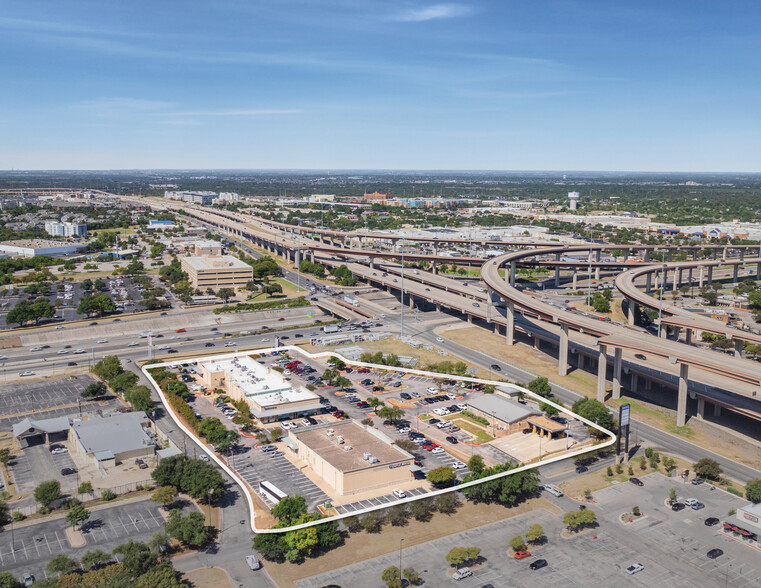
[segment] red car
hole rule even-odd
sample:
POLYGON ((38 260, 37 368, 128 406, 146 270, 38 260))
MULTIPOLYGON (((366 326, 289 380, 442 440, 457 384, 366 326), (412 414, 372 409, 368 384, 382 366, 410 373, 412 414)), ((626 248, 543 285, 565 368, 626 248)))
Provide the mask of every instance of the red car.
POLYGON ((516 552, 515 551, 514 558, 518 560, 526 558, 531 556, 530 552, 526 550, 520 550, 516 552))
POLYGON ((332 413, 334 417, 340 419, 344 417, 345 413, 342 411, 337 411, 333 413, 332 413))
POLYGON ((371 370, 368 368, 360 368, 356 371, 359 373, 370 373, 371 370))

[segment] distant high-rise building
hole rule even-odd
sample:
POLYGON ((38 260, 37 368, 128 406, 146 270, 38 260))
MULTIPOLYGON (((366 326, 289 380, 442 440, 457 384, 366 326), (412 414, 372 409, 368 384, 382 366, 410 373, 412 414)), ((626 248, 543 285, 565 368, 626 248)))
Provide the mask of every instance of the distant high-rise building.
POLYGON ((572 210, 576 210, 578 205, 578 200, 580 196, 578 192, 568 192, 568 197, 570 201, 570 209, 572 210))
POLYGON ((45 224, 45 231, 52 236, 75 237, 81 237, 87 235, 87 225, 83 223, 62 222, 54 221, 47 221, 45 224))

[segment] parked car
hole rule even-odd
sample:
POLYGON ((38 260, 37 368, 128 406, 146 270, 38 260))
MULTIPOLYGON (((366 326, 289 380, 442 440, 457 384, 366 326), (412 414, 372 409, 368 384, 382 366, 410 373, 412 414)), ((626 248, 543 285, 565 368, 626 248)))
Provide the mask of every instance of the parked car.
POLYGON ((704 524, 707 526, 713 526, 719 523, 720 521, 718 518, 714 517, 709 517, 709 518, 705 520, 704 524))
POLYGON ((695 477, 697 478, 692 478, 694 479, 690 482, 694 485, 699 485, 704 483, 704 479, 703 479, 699 477, 695 477))
POLYGON ((399 489, 394 489, 393 491, 393 495, 401 499, 406 497, 406 493, 403 490, 399 489))
POLYGON ((459 580, 472 576, 472 572, 468 567, 463 567, 457 569, 452 576, 452 579, 460 581, 459 580))
POLYGON ((74 468, 70 468, 66 467, 68 468, 63 468, 60 470, 60 474, 64 476, 74 474, 78 471, 74 468))
POLYGON ((25 572, 22 576, 22 581, 24 586, 27 587, 33 586, 34 582, 35 582, 35 578, 31 573, 27 572, 25 572))
POLYGON ((463 469, 467 468, 467 465, 465 463, 457 461, 452 464, 451 467, 456 470, 463 469))
POLYGON ((58 454, 67 453, 68 449, 62 446, 52 446, 50 450, 51 454, 58 454))
POLYGON ((700 510, 704 508, 706 506, 701 502, 696 502, 690 506, 694 510, 700 510))
POLYGON ((644 565, 640 563, 635 563, 626 568, 626 572, 630 575, 633 575, 643 570, 644 570, 644 565))
POLYGON ((256 556, 252 555, 247 555, 245 558, 246 563, 252 571, 257 570, 261 568, 261 563, 256 556))
POLYGON ((677 502, 671 505, 672 512, 673 511, 678 512, 685 509, 686 508, 685 504, 678 502, 677 502))
POLYGON ((710 559, 715 559, 723 555, 724 551, 718 548, 710 549, 707 553, 707 557, 710 559))
POLYGON ((633 477, 629 479, 630 482, 636 485, 641 487, 644 486, 644 483, 640 480, 637 478, 633 477))
POLYGON ((517 560, 523 559, 532 556, 530 552, 526 550, 520 550, 515 552, 514 557, 517 560))
POLYGON ((532 562, 528 567, 532 570, 536 570, 547 566, 548 564, 546 560, 544 559, 539 559, 532 562))

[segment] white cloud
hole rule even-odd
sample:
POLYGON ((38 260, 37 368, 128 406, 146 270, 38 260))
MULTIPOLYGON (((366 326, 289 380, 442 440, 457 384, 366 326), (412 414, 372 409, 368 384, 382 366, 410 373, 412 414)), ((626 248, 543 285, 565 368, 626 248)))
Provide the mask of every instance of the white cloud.
POLYGON ((445 3, 443 4, 437 4, 422 8, 412 8, 397 15, 393 20, 404 22, 421 22, 438 19, 452 18, 467 15, 472 12, 472 8, 468 6, 460 4, 445 3))

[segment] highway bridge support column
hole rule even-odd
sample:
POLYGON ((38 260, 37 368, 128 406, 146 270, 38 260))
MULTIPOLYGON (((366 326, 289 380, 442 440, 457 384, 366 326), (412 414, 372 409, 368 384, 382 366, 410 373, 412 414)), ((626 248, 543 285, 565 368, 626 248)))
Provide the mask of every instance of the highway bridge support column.
POLYGON ((697 416, 699 420, 703 420, 704 419, 705 407, 705 399, 701 397, 697 397, 697 416))
POLYGON ((432 263, 432 273, 433 275, 437 275, 437 264, 434 260, 432 263))
MULTIPOLYGON (((710 286, 712 285, 712 280, 713 266, 709 266, 708 269, 707 281, 707 285, 710 286)), ((715 254, 715 249, 714 252, 715 254)))
POLYGON ((680 364, 680 369, 678 393, 677 416, 677 426, 681 427, 686 424, 686 413, 688 388, 689 366, 686 364, 680 364))
POLYGON ((737 283, 736 282, 738 281, 739 265, 740 264, 734 264, 733 267, 733 282, 737 283))
POLYGON ((646 282, 645 289, 646 293, 649 293, 652 289, 652 273, 647 273, 646 276, 646 282))
POLYGON ((507 302, 506 313, 506 345, 514 345, 514 314, 515 314, 513 302, 507 302))
POLYGON ((628 300, 628 313, 627 311, 628 318, 628 324, 633 327, 635 324, 636 302, 635 304, 632 300, 628 300))
POLYGON ((516 271, 516 263, 515 261, 511 261, 509 271, 509 282, 511 287, 515 287, 516 271))
MULTIPOLYGON (((555 288, 558 288, 560 284, 560 268, 557 264, 555 268, 554 279, 554 284, 555 288)), ((555 260, 558 264, 561 256, 560 253, 556 253, 555 256, 555 260)))
POLYGON ((568 371, 568 325, 561 325, 560 338, 559 342, 558 373, 561 377, 567 375, 568 371))
POLYGON ((738 339, 734 339, 734 350, 735 356, 742 357, 744 356, 744 346, 743 341, 738 339))
POLYGON ((761 262, 757 264, 757 280, 761 280, 761 262))
POLYGON ((606 347, 605 345, 599 345, 597 384, 597 400, 603 403, 605 399, 606 387, 607 363, 606 347))
POLYGON ((600 268, 599 266, 595 268, 595 280, 598 281, 600 280, 600 268))
POLYGON ((574 268, 573 271, 573 280, 572 287, 573 291, 576 291, 577 287, 577 269, 574 268))
POLYGON ((613 399, 617 399, 621 397, 621 388, 622 366, 622 350, 619 348, 614 349, 613 378, 613 388, 612 395, 613 399))
POLYGON ((685 340, 686 344, 691 344, 692 340, 692 336, 693 330, 689 328, 685 328, 685 340))
POLYGON ((704 277, 704 267, 700 265, 699 270, 699 277, 698 275, 699 288, 703 289, 704 277))

